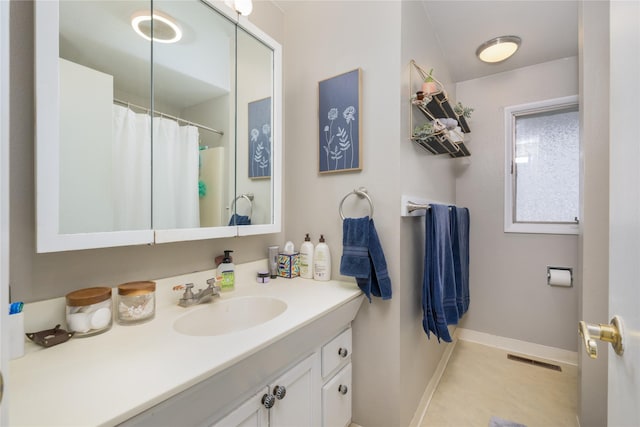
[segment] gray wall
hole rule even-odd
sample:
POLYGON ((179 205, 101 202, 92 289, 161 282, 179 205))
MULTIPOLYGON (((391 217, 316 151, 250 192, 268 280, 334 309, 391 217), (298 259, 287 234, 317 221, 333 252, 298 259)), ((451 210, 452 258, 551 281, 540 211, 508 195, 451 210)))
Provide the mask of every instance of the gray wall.
POLYGON ((457 98, 474 109, 470 148, 472 155, 456 182, 456 203, 469 208, 471 216, 470 237, 470 273, 471 303, 467 315, 459 325, 464 328, 553 347, 576 351, 577 296, 580 283, 575 279, 573 288, 550 287, 546 283, 546 265, 571 267, 577 272, 577 235, 555 235, 504 233, 504 174, 505 154, 503 109, 508 106, 559 97, 578 94, 578 63, 575 57, 523 68, 457 84, 457 98))
MULTIPOLYGON (((409 115, 413 114, 415 126, 424 123, 425 117, 409 104, 409 94, 420 89, 421 84, 410 64, 411 59, 427 70, 433 67, 435 76, 446 86, 449 96, 456 100, 455 87, 451 82, 450 73, 430 25, 424 25, 428 20, 420 2, 403 2, 401 34, 402 45, 401 54, 401 116, 399 148, 400 152, 399 177, 400 194, 396 195, 395 201, 396 205, 391 207, 393 214, 398 215, 400 202, 398 197, 403 194, 441 202, 455 203, 455 174, 459 161, 446 156, 433 156, 410 140, 409 115), (410 72, 414 73, 410 80, 410 72)), ((407 426, 411 419, 407 415, 412 415, 448 344, 438 342, 436 338, 427 339, 422 326, 422 309, 421 305, 425 239, 424 217, 400 218, 400 292, 398 296, 400 305, 400 379, 402 390, 400 425, 407 426)))
MULTIPOLYGON (((282 234, 191 242, 42 254, 35 254, 34 120, 33 41, 33 1, 11 1, 11 57, 10 74, 11 94, 10 105, 12 119, 10 125, 10 281, 12 299, 28 302, 61 296, 75 289, 98 285, 113 286, 127 281, 153 279, 213 268, 215 256, 221 254, 224 249, 234 250, 234 261, 246 262, 266 257, 266 249, 270 244, 283 244, 282 234)), ((283 28, 282 12, 270 2, 256 2, 255 20, 257 24, 277 40, 281 41, 283 28)))
MULTIPOLYGON (((582 102, 581 119, 582 156, 583 160, 581 171, 583 182, 581 224, 582 230, 579 241, 582 287, 579 299, 579 319, 592 323, 604 323, 608 320, 609 242, 609 2, 583 1, 580 10, 580 89, 582 102)), ((607 374, 608 354, 603 343, 599 344, 600 349, 597 360, 590 359, 584 350, 581 338, 577 335, 579 360, 579 385, 578 414, 581 427, 594 427, 607 425, 607 374)))

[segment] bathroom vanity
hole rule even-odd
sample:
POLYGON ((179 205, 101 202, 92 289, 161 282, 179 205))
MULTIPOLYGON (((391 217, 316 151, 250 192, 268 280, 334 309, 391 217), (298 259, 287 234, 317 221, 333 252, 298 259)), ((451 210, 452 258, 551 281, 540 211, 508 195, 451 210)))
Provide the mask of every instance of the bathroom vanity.
MULTIPOLYGON (((267 265, 265 260, 238 266, 236 290, 224 294, 210 303, 184 308, 176 305, 181 293, 171 290, 174 285, 192 282, 202 289, 214 271, 206 271, 157 281, 157 316, 148 323, 126 326, 115 324, 111 330, 93 337, 75 338, 54 347, 42 348, 27 342, 25 356, 10 362, 11 385, 9 399, 10 425, 176 426, 203 425, 229 426, 234 425, 285 425, 324 426, 348 425, 351 417, 351 324, 364 298, 354 283, 334 281, 320 283, 303 278, 273 280, 267 284, 255 283, 255 272, 267 265), (208 314, 228 326, 202 327, 201 322, 208 314), (275 300, 287 306, 281 313, 268 311, 275 300)), ((56 305, 64 306, 64 299, 26 305, 25 312, 27 329, 42 312, 57 313, 56 305)))

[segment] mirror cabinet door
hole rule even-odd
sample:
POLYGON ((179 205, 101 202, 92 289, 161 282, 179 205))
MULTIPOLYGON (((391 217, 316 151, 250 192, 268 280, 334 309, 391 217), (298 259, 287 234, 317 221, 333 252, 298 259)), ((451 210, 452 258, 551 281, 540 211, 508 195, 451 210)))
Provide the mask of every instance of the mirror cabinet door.
POLYGON ((43 252, 149 243, 153 241, 151 226, 151 195, 150 134, 127 132, 132 121, 149 121, 149 115, 143 113, 135 117, 128 114, 126 106, 117 105, 118 93, 125 91, 134 93, 137 100, 143 104, 150 99, 151 83, 149 69, 151 44, 135 35, 127 19, 134 11, 150 6, 148 1, 130 1, 124 2, 63 0, 59 2, 37 2, 35 12, 36 62, 37 250, 43 252))
POLYGON ((280 165, 281 142, 280 97, 279 84, 281 77, 279 65, 280 51, 279 45, 251 26, 242 27, 237 28, 237 104, 236 108, 237 126, 237 152, 236 197, 232 207, 233 217, 239 226, 238 235, 260 234, 280 231, 280 165))
POLYGON ((168 38, 175 33, 163 21, 174 22, 181 33, 179 40, 169 43, 154 34, 153 51, 153 102, 155 113, 153 120, 153 227, 156 232, 156 242, 203 239, 236 235, 237 227, 230 223, 230 202, 235 196, 235 94, 236 43, 235 24, 202 1, 154 0, 153 5, 155 16, 153 30, 168 38))

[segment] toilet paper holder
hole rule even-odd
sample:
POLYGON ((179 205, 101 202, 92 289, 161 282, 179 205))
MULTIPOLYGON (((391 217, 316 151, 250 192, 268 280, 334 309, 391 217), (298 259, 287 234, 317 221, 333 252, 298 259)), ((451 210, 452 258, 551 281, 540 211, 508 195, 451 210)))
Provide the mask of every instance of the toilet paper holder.
MULTIPOLYGON (((547 266, 547 285, 551 286, 572 287, 573 285, 573 268, 568 267, 547 266), (551 274, 555 271, 561 272, 566 271, 569 273, 569 282, 559 282, 552 280, 552 276, 557 276, 557 274, 551 274)), ((564 277, 567 273, 559 273, 564 277)))

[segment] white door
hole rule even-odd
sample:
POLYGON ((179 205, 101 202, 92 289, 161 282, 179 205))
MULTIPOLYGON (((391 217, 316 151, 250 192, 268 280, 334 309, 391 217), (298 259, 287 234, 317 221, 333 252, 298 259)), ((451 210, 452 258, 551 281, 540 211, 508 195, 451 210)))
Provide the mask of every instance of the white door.
POLYGON ((640 426, 640 181, 640 1, 611 1, 610 6, 610 30, 611 34, 610 67, 610 218, 610 261, 609 308, 610 317, 617 315, 622 318, 624 329, 624 353, 621 357, 609 349, 608 382, 608 427, 640 426))
MULTIPOLYGON (((9 148, 9 28, 9 1, 0 1, 0 382, 3 374, 6 378, 8 365, 8 335, 7 331, 8 303, 9 257, 9 225, 8 221, 9 211, 9 148)), ((5 398, 0 403, 0 425, 8 425, 8 413, 5 402, 5 398)), ((2 383, 3 390, 6 395, 6 389, 2 383)))

